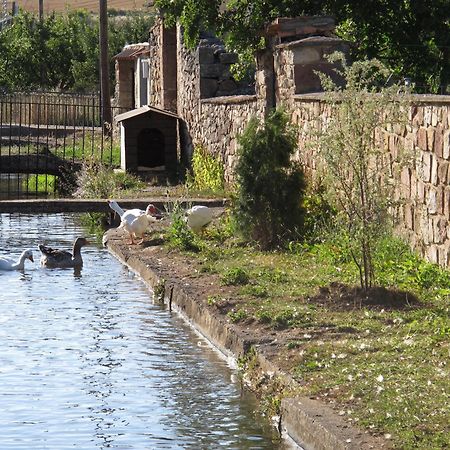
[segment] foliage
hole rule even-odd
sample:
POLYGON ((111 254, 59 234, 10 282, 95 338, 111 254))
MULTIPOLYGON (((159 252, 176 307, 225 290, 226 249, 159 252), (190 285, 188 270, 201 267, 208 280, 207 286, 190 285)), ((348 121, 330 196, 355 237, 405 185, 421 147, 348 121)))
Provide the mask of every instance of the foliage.
POLYGON ((224 167, 222 161, 218 158, 210 154, 207 149, 201 146, 196 146, 192 158, 192 174, 188 172, 186 182, 188 189, 192 189, 197 191, 208 192, 215 194, 224 192, 224 167))
POLYGON ((175 203, 172 209, 169 213, 171 221, 170 225, 167 229, 165 235, 166 239, 170 245, 184 251, 191 251, 196 252, 200 249, 197 241, 197 237, 187 225, 185 218, 185 212, 179 203, 175 203))
POLYGON ((305 186, 303 173, 298 163, 294 162, 291 158, 296 148, 296 131, 288 122, 288 117, 281 109, 272 112, 261 127, 256 119, 252 119, 244 132, 239 138, 240 150, 239 159, 236 168, 237 187, 238 191, 233 210, 238 228, 245 237, 255 240, 265 249, 273 248, 299 236, 302 230, 303 217, 304 213, 302 202, 305 186))
POLYGON ((218 7, 219 1, 169 0, 155 0, 155 6, 163 12, 168 26, 172 25, 178 20, 183 27, 185 40, 191 47, 196 46, 200 30, 214 31, 225 41, 229 49, 245 56, 244 60, 249 61, 249 56, 257 50, 269 46, 264 27, 277 17, 293 17, 305 15, 320 15, 327 14, 336 18, 338 33, 352 44, 353 58, 360 60, 377 57, 385 63, 396 78, 409 77, 422 89, 439 92, 439 85, 443 90, 450 82, 450 23, 448 19, 449 0, 408 0, 401 2, 395 0, 360 2, 349 0, 282 0, 231 0, 218 7))
POLYGON ((77 180, 78 187, 75 193, 75 197, 88 198, 119 198, 130 192, 135 192, 143 189, 144 183, 135 175, 124 172, 115 172, 113 168, 104 164, 95 157, 85 159, 77 180))
POLYGON ((249 281, 249 276, 247 272, 243 269, 239 267, 234 267, 226 270, 222 276, 222 282, 226 285, 246 285, 249 281))
MULTIPOLYGON (((42 21, 34 14, 23 12, 15 16, 11 25, 3 28, 0 32, 0 87, 9 90, 27 90, 39 88, 61 90, 93 91, 99 88, 99 42, 98 19, 85 11, 79 11, 70 11, 65 14, 53 13, 45 16, 42 21)), ((109 53, 111 64, 110 70, 111 82, 114 77, 113 55, 117 54, 127 42, 140 42, 148 39, 148 31, 153 19, 150 15, 134 15, 117 18, 109 18, 109 53)))
POLYGON ((389 73, 377 60, 353 63, 349 68, 341 55, 335 55, 332 60, 339 58, 342 69, 337 71, 346 81, 345 88, 337 89, 329 77, 321 76, 328 91, 326 99, 332 109, 331 119, 325 128, 319 132, 319 159, 323 160, 322 173, 331 199, 337 210, 350 239, 348 243, 351 255, 359 270, 361 286, 367 289, 375 280, 375 269, 373 261, 373 252, 377 240, 384 232, 389 222, 392 206, 394 174, 405 161, 400 148, 396 155, 386 153, 382 140, 382 130, 406 120, 406 95, 398 94, 399 86, 384 87, 380 83, 389 73))
MULTIPOLYGON (((213 236, 205 235, 199 252, 191 255, 190 266, 197 268, 203 277, 202 267, 208 267, 203 281, 210 283, 209 273, 215 273, 220 280, 230 274, 230 268, 244 270, 248 278, 248 283, 222 286, 219 295, 207 299, 207 303, 219 310, 233 323, 242 323, 248 331, 263 325, 268 334, 277 333, 276 347, 278 360, 301 385, 301 391, 296 393, 332 401, 347 424, 361 425, 366 430, 388 436, 392 448, 421 448, 440 449, 449 447, 448 396, 441 393, 449 391, 448 363, 450 275, 448 271, 425 261, 411 251, 407 244, 387 234, 377 243, 373 257, 381 287, 365 291, 354 287, 360 277, 348 251, 346 230, 330 228, 329 233, 310 243, 302 243, 297 252, 270 251, 265 253, 249 245, 244 246, 233 237, 218 241, 213 236)), ((250 352, 238 361, 248 380, 250 366, 258 364, 255 354, 250 352)), ((274 392, 278 394, 283 391, 278 385, 274 392)))

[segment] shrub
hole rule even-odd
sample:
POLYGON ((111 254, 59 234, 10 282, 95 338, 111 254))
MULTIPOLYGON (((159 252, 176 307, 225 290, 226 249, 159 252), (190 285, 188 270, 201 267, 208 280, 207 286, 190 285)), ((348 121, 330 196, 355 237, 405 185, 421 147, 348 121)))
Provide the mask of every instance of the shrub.
POLYGON ((195 147, 192 159, 192 173, 187 173, 186 183, 188 188, 199 191, 204 191, 214 193, 221 193, 224 189, 224 169, 222 161, 218 158, 210 154, 207 149, 201 146, 195 147))
POLYGON ((233 210, 238 228, 243 235, 259 243, 263 249, 273 248, 290 240, 298 237, 302 230, 304 212, 302 204, 305 187, 304 176, 299 164, 293 161, 292 157, 296 147, 296 130, 289 124, 287 115, 281 110, 276 110, 271 113, 262 126, 254 117, 249 123, 245 131, 239 138, 240 149, 238 162, 236 168, 237 185, 238 190, 233 210))
POLYGON ((144 183, 136 176, 125 172, 115 172, 113 168, 102 163, 95 158, 89 158, 84 161, 77 181, 78 187, 74 195, 83 198, 100 198, 121 197, 124 193, 138 191, 144 187, 144 183))

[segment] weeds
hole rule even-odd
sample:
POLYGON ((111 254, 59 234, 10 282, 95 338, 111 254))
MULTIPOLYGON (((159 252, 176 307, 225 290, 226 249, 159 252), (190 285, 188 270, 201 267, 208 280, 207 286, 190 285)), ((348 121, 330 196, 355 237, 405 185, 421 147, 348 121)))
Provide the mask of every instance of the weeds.
POLYGON ((223 193, 224 189, 224 167, 222 161, 217 157, 210 154, 207 149, 201 146, 196 146, 192 158, 192 172, 187 172, 186 181, 186 187, 190 190, 213 194, 223 193))
POLYGON ((139 191, 143 189, 144 183, 137 177, 131 174, 124 172, 115 172, 113 168, 104 164, 95 158, 89 158, 83 163, 82 168, 78 176, 78 187, 75 193, 75 197, 88 198, 119 198, 124 196, 129 193, 139 191))
POLYGON ((196 252, 200 251, 199 243, 197 237, 187 225, 185 218, 185 214, 183 209, 180 205, 176 203, 171 211, 169 212, 171 220, 171 224, 166 231, 166 239, 169 244, 170 245, 184 251, 189 251, 196 252))
MULTIPOLYGON (((259 327, 280 342, 278 358, 284 369, 298 380, 302 393, 331 403, 349 424, 361 425, 372 432, 388 435, 393 448, 447 448, 450 444, 448 417, 450 316, 449 312, 450 282, 449 272, 424 261, 413 253, 405 243, 387 234, 380 240, 373 254, 378 284, 385 287, 375 296, 361 295, 362 289, 354 287, 359 284, 359 274, 347 249, 345 233, 338 230, 308 242, 292 242, 289 251, 262 252, 231 237, 205 235, 195 256, 201 268, 207 268, 206 273, 217 273, 235 306, 225 314, 232 323, 245 323, 245 327, 259 327), (410 293, 399 301, 394 301, 401 288, 410 293)), ((255 383, 265 383, 256 377, 255 359, 250 355, 239 363, 249 378, 254 371, 255 383)), ((268 388, 262 403, 268 410, 275 410, 281 396, 268 388)), ((217 306, 222 295, 208 297, 208 305, 217 306)))

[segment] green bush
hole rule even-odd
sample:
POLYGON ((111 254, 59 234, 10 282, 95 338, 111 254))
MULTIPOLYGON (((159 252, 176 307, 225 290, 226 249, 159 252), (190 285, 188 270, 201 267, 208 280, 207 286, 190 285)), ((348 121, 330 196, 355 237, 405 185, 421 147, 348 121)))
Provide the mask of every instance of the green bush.
POLYGON ((75 197, 88 198, 101 198, 122 197, 125 193, 140 191, 145 185, 137 176, 124 172, 115 172, 112 167, 105 165, 95 158, 87 158, 84 162, 81 170, 78 175, 77 183, 78 187, 75 193, 75 197))
POLYGON ((274 248, 300 236, 304 219, 303 198, 305 187, 304 175, 300 165, 291 159, 296 148, 297 137, 295 128, 290 125, 286 113, 280 109, 271 113, 262 126, 254 117, 249 123, 245 131, 239 138, 240 149, 238 162, 236 167, 237 191, 233 211, 239 231, 247 238, 254 240, 260 244, 263 249, 274 248))
POLYGON ((218 158, 212 155, 204 147, 196 146, 192 158, 192 165, 191 172, 187 172, 186 180, 186 184, 189 189, 214 193, 221 193, 224 189, 224 167, 222 161, 218 158))

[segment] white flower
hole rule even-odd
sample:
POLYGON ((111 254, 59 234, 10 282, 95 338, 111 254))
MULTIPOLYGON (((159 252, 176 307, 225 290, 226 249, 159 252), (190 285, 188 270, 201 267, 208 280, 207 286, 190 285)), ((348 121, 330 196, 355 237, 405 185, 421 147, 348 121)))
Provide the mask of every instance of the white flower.
POLYGON ((380 374, 376 379, 379 383, 380 381, 380 383, 384 381, 384 379, 383 375, 380 374))

